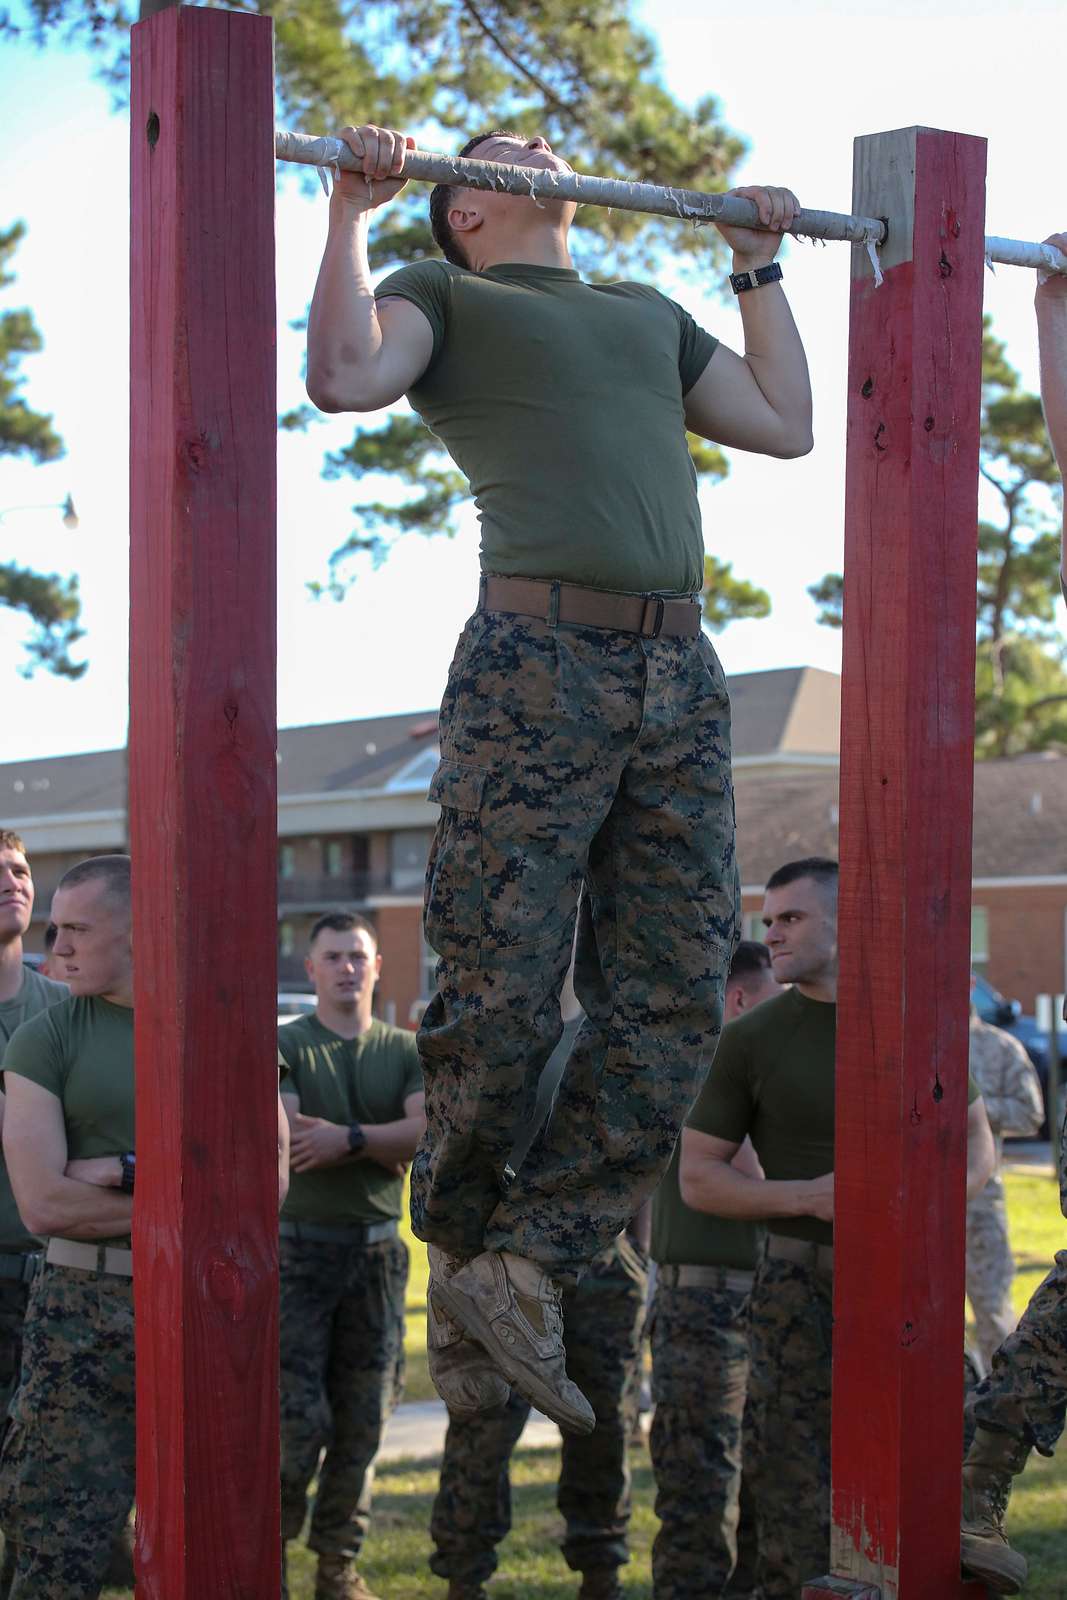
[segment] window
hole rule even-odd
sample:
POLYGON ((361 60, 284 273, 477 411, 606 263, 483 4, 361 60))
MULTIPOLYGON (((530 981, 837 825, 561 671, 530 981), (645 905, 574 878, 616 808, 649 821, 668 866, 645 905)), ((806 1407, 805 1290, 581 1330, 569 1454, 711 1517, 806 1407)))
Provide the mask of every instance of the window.
POLYGON ((324 848, 324 865, 326 874, 330 877, 338 877, 342 875, 346 868, 344 844, 342 840, 328 840, 324 848))
POLYGON ((291 845, 285 844, 280 846, 279 857, 279 870, 282 878, 291 878, 295 874, 296 858, 295 848, 291 845))
POLYGON ((288 921, 282 921, 279 927, 279 954, 284 958, 289 958, 294 954, 296 946, 295 931, 292 923, 288 921))
POLYGON ((742 935, 744 939, 762 943, 766 932, 762 920, 762 910, 742 913, 742 935))
POLYGON ((971 965, 977 971, 984 971, 989 961, 988 909, 983 907, 971 907, 971 965))
POLYGON ((390 838, 390 882, 394 891, 408 891, 422 888, 432 836, 431 830, 413 829, 393 833, 390 838))

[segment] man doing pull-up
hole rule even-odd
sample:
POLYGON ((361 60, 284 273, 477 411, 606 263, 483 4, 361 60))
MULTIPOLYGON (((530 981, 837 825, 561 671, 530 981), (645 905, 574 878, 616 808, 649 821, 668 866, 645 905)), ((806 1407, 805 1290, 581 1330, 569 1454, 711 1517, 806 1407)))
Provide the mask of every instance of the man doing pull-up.
MULTIPOLYGON (((453 660, 441 713, 441 760, 429 794, 442 807, 426 881, 426 939, 438 954, 437 989, 420 1029, 428 1127, 411 1172, 415 1231, 431 1244, 430 1345, 432 1373, 443 1397, 460 1410, 500 1404, 510 1384, 566 1428, 590 1430, 594 1414, 565 1373, 558 1294, 625 1226, 660 1179, 715 1048, 737 918, 729 701, 721 667, 700 625, 704 544, 686 428, 724 445, 786 458, 811 449, 811 396, 803 348, 773 264, 781 232, 727 227, 745 336, 743 357, 718 344, 677 304, 643 283, 585 284, 573 268, 567 242, 575 205, 439 185, 431 197, 431 222, 445 259, 416 262, 372 288, 367 256, 368 215, 403 187, 404 135, 369 126, 343 130, 363 173, 341 173, 331 198, 328 239, 310 313, 307 390, 324 411, 374 411, 406 396, 468 477, 482 519, 481 594, 453 660), (559 1000, 578 920, 575 987, 585 1013, 551 1115, 513 1177, 506 1157, 561 1028, 559 1000)), ((533 168, 569 169, 544 140, 497 131, 472 140, 462 153, 533 168)), ((788 189, 747 189, 766 228, 783 230, 799 209, 788 189)))

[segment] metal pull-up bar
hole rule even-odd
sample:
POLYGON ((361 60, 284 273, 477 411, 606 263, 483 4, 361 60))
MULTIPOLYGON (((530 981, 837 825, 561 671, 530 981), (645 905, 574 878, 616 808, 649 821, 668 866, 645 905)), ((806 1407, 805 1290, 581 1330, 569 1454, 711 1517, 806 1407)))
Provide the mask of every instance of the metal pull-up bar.
MULTIPOLYGON (((539 200, 562 200, 671 217, 700 224, 718 222, 740 226, 761 227, 755 203, 737 195, 708 193, 681 188, 444 155, 412 149, 405 154, 404 177, 416 180, 511 193, 539 200)), ((888 237, 885 220, 820 210, 801 209, 787 231, 800 236, 857 243, 878 248, 888 237)), ((345 142, 335 136, 315 136, 279 129, 275 135, 276 158, 314 166, 359 170, 359 163, 345 142)), ((987 262, 1042 269, 1067 275, 1067 255, 1047 244, 988 236, 985 241, 987 262)))

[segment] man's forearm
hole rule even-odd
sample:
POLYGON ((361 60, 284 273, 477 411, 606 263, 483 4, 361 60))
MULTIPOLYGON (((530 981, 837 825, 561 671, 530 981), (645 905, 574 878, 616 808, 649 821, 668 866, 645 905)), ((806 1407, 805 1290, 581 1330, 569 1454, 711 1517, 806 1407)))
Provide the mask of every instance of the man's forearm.
POLYGON ((1035 297, 1039 349, 1041 394, 1051 445, 1062 474, 1067 468, 1067 280, 1050 280, 1037 289, 1035 297))
MULTIPOLYGON (((1067 280, 1060 275, 1039 285, 1034 295, 1038 330, 1041 396, 1051 445, 1061 473, 1067 472, 1067 280)), ((1065 516, 1061 548, 1060 578, 1064 598, 1067 603, 1067 516, 1065 516)))
POLYGON ((367 250, 369 213, 342 199, 336 191, 331 200, 327 241, 310 309, 308 322, 307 391, 322 409, 345 409, 344 401, 359 402, 360 371, 372 365, 382 345, 367 250))
MULTIPOLYGON (((776 283, 743 292, 738 296, 744 332, 744 358, 763 396, 780 419, 786 439, 798 448, 810 449, 812 433, 812 396, 807 361, 802 341, 782 286, 776 283)), ((735 261, 734 270, 750 270, 745 260, 735 261)))
POLYGON ((726 1162, 705 1162, 688 1169, 683 1165, 681 1176, 681 1190, 684 1203, 693 1209, 729 1219, 754 1221, 801 1216, 811 1214, 806 1201, 810 1186, 802 1181, 767 1180, 751 1177, 726 1162))
POLYGON ((388 1163, 410 1162, 425 1129, 425 1116, 416 1115, 388 1123, 378 1124, 361 1124, 367 1142, 361 1153, 362 1157, 388 1163))
POLYGON ((16 1193, 22 1220, 31 1232, 46 1236, 56 1235, 76 1239, 91 1240, 128 1234, 132 1224, 132 1197, 120 1189, 102 1187, 61 1176, 50 1178, 25 1204, 16 1193))

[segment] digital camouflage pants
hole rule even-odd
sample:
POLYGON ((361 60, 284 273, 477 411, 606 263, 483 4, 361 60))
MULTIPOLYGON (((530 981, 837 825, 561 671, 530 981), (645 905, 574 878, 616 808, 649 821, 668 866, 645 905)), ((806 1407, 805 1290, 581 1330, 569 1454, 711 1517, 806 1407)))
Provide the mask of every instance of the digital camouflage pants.
POLYGON ((503 1248, 537 1261, 567 1282, 626 1225, 658 1183, 715 1050, 738 915, 727 693, 722 671, 708 639, 655 639, 478 611, 464 630, 451 669, 441 714, 441 761, 429 793, 442 807, 426 880, 426 938, 439 955, 437 987, 418 1034, 426 1087, 427 1130, 412 1167, 412 1214, 417 1235, 460 1257, 503 1248), (571 956, 577 915, 575 990, 585 1012, 553 1109, 509 1188, 502 1182, 518 1124, 532 1113, 539 1076, 561 1032, 559 995, 571 956))
POLYGON ((991 1372, 976 1390, 971 1409, 978 1425, 1025 1439, 1043 1455, 1051 1456, 1063 1431, 1067 1409, 1067 1250, 1056 1255, 1054 1267, 1036 1290, 1016 1328, 994 1356, 991 1372))
POLYGON ((306 1516, 308 1490, 324 1451, 307 1544, 318 1553, 353 1558, 359 1553, 369 1522, 374 1463, 383 1427, 402 1392, 404 1300, 408 1274, 408 1248, 395 1237, 371 1244, 314 1242, 283 1237, 280 1241, 281 1485, 282 1541, 298 1538, 306 1516))
POLYGON ((649 1442, 656 1486, 655 1510, 661 1524, 651 1552, 654 1600, 717 1600, 721 1596, 751 1596, 755 1588, 756 1532, 747 1479, 742 1479, 742 1428, 748 1382, 748 1289, 740 1287, 671 1287, 659 1280, 656 1287, 651 1319, 653 1418, 649 1442))
POLYGON ((18 1548, 10 1600, 94 1600, 103 1585, 115 1541, 123 1527, 134 1496, 135 1458, 134 1320, 132 1282, 127 1278, 45 1265, 32 1286, 24 1325, 21 1381, 13 1399, 0 1465, 0 1529, 18 1548))
POLYGON ((966 1216, 966 1290, 975 1320, 975 1342, 981 1357, 983 1374, 989 1372, 994 1352, 1015 1327, 1017 1321, 1012 1305, 1011 1288, 1015 1269, 1008 1229, 1007 1213, 1002 1179, 996 1173, 983 1192, 968 1205, 966 1216))
POLYGON ((832 1279, 806 1266, 777 1258, 764 1258, 758 1269, 749 1308, 750 1364, 748 1402, 745 1417, 745 1465, 756 1510, 759 1582, 764 1600, 797 1600, 803 1584, 828 1572, 830 1552, 830 1409, 831 1393, 832 1279))
MULTIPOLYGON (((564 1291, 564 1330, 568 1373, 588 1398, 596 1415, 596 1428, 588 1436, 564 1435, 557 1501, 565 1526, 562 1551, 569 1568, 581 1572, 612 1570, 628 1561, 627 1530, 630 1514, 629 1440, 636 1420, 647 1281, 646 1266, 631 1242, 623 1238, 596 1258, 576 1288, 564 1291)), ((430 1529, 435 1548, 429 1562, 436 1575, 476 1588, 491 1576, 497 1565, 496 1549, 512 1526, 508 1461, 529 1416, 530 1405, 515 1393, 508 1404, 469 1418, 450 1420, 430 1529)))

